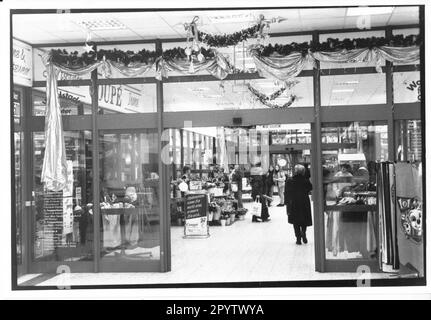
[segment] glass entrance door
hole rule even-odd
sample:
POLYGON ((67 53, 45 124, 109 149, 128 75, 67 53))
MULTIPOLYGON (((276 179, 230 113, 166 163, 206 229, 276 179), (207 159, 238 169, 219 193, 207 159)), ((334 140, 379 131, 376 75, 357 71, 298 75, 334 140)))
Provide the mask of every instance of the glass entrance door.
POLYGON ((100 173, 100 215, 101 221, 100 238, 101 242, 100 265, 100 272, 127 272, 160 271, 160 244, 161 232, 160 228, 161 196, 159 185, 159 167, 158 136, 157 129, 144 129, 137 131, 104 131, 99 135, 100 173))
POLYGON ((92 204, 92 178, 91 131, 65 131, 64 135, 69 183, 63 191, 57 192, 47 190, 41 181, 41 177, 45 148, 45 139, 44 132, 32 132, 33 173, 32 178, 32 196, 33 202, 31 219, 32 249, 30 270, 34 273, 57 273, 57 268, 66 266, 70 268, 70 272, 94 272, 94 256, 93 252, 94 242, 92 204))

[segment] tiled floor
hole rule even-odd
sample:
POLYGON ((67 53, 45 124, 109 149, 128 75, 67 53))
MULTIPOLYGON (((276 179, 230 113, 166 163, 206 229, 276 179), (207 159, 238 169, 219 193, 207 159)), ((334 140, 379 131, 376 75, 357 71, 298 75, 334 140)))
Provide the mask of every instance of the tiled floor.
MULTIPOLYGON (((284 207, 270 207, 271 221, 266 223, 252 223, 249 213, 244 221, 237 221, 231 226, 210 228, 210 237, 206 239, 183 239, 183 227, 172 227, 171 231, 172 251, 172 272, 162 273, 79 273, 67 275, 59 275, 38 284, 42 286, 69 285, 107 285, 130 284, 156 284, 167 283, 172 284, 187 283, 230 282, 316 280, 357 279, 357 273, 320 273, 314 271, 314 250, 313 229, 309 228, 307 235, 309 242, 305 245, 296 245, 292 226, 287 223, 287 218, 284 207)), ((389 274, 373 274, 371 278, 389 278, 389 274)), ((252 205, 247 202, 246 206, 252 205)))

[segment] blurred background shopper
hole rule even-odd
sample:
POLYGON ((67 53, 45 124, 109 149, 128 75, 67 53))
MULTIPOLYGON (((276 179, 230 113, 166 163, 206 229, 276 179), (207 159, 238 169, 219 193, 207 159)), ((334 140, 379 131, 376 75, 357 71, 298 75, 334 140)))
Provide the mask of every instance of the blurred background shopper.
POLYGON ((239 202, 237 202, 238 206, 238 209, 243 208, 242 199, 242 187, 243 171, 241 167, 237 164, 236 164, 233 171, 232 176, 232 183, 231 187, 234 194, 235 199, 239 202))
POLYGON ((268 204, 270 206, 272 202, 272 200, 269 200, 269 199, 270 197, 272 199, 275 183, 274 179, 275 177, 274 165, 270 165, 267 173, 266 174, 266 194, 269 198, 268 199, 268 204))
POLYGON ((305 176, 305 167, 301 165, 295 165, 294 170, 293 177, 286 182, 285 194, 286 200, 286 208, 288 216, 288 223, 293 224, 296 238, 297 239, 296 244, 301 245, 301 238, 303 243, 307 243, 306 232, 307 226, 312 226, 311 207, 309 193, 312 189, 312 186, 309 180, 305 176))
POLYGON ((252 220, 254 222, 261 222, 269 221, 269 215, 268 211, 267 202, 264 196, 265 195, 266 183, 265 175, 260 163, 259 161, 256 165, 251 168, 250 173, 250 182, 252 189, 252 193, 251 195, 254 201, 260 202, 262 205, 261 213, 260 217, 253 215, 252 220))
POLYGON ((275 167, 274 180, 276 182, 278 189, 278 193, 280 198, 280 202, 277 206, 281 207, 285 205, 284 192, 285 194, 285 186, 286 176, 283 170, 281 170, 279 165, 276 165, 275 167))

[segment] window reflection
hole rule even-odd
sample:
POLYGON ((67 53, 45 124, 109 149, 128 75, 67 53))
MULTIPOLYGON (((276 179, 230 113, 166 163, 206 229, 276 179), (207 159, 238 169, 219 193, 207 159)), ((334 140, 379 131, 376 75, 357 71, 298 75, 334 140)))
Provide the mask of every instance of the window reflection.
POLYGON ((148 129, 145 133, 105 133, 100 137, 101 157, 101 181, 100 185, 101 195, 100 199, 102 226, 102 260, 115 261, 122 261, 152 259, 160 260, 159 217, 160 212, 159 199, 159 188, 157 136, 157 130, 148 129))
POLYGON ((69 184, 63 191, 55 192, 45 189, 41 181, 41 176, 45 147, 44 133, 38 132, 33 134, 33 152, 34 172, 33 193, 36 205, 34 209, 34 229, 33 258, 37 261, 62 261, 93 260, 93 230, 92 185, 91 131, 65 131, 64 136, 68 169, 69 184))
POLYGON ((332 124, 322 127, 323 187, 325 210, 325 242, 327 259, 376 259, 377 247, 376 239, 377 235, 376 184, 376 173, 375 166, 378 161, 386 161, 388 156, 387 143, 387 126, 373 123, 362 123, 355 122, 344 124, 332 124))

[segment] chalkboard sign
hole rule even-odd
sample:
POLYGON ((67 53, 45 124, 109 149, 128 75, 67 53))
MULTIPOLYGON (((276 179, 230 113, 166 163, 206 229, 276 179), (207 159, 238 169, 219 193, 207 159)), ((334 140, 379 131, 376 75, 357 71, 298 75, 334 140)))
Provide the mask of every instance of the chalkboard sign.
POLYGON ((185 204, 185 215, 184 236, 187 237, 199 236, 202 237, 209 237, 208 214, 207 216, 208 208, 208 198, 207 194, 203 193, 198 194, 190 194, 186 195, 185 204))

